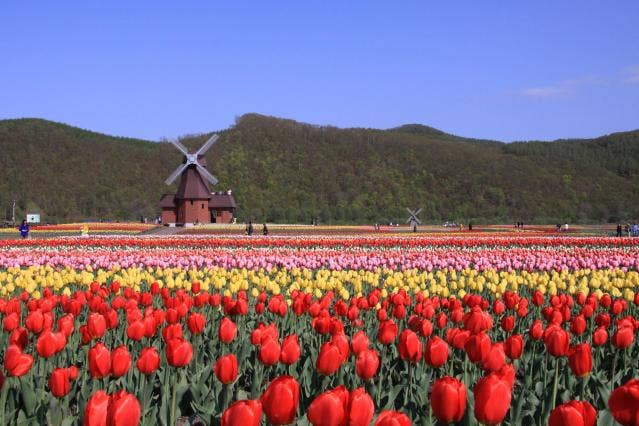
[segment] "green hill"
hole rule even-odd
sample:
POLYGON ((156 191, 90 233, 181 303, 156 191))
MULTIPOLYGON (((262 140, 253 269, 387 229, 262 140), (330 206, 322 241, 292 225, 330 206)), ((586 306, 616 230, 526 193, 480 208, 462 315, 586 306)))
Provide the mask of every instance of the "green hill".
MULTIPOLYGON (((457 137, 426 126, 413 124, 387 130, 322 127, 248 113, 238 119, 234 126, 221 132, 220 141, 209 150, 208 166, 220 181, 217 190, 233 189, 239 208, 238 217, 281 222, 308 222, 315 216, 325 223, 404 221, 406 207, 423 207, 422 219, 429 222, 448 220, 552 222, 605 222, 639 218, 639 131, 612 134, 595 139, 505 143, 457 137)), ((16 198, 19 216, 27 210, 41 210, 44 220, 59 221, 90 219, 138 219, 141 215, 152 217, 158 214, 157 204, 161 194, 175 190, 162 182, 180 162, 180 154, 169 144, 109 136, 39 119, 0 120, 0 212, 9 209, 11 199, 16 198)), ((207 135, 183 138, 185 144, 195 147, 203 143, 207 135)))

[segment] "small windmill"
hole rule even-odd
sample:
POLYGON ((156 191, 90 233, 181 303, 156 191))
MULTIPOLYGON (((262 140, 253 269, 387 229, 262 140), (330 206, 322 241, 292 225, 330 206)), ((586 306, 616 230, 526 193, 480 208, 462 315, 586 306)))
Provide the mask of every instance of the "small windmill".
POLYGON ((411 228, 412 228, 413 232, 417 232, 417 225, 421 225, 421 222, 418 216, 422 210, 422 208, 417 209, 416 211, 412 211, 411 209, 407 208, 406 209, 410 215, 405 223, 409 223, 411 228))
POLYGON ((230 191, 224 192, 212 193, 208 185, 218 185, 218 180, 207 170, 205 154, 218 139, 219 135, 213 134, 195 153, 190 153, 186 147, 178 141, 170 141, 184 155, 182 163, 165 181, 166 185, 171 185, 180 177, 177 194, 163 194, 160 203, 162 210, 162 223, 167 224, 181 224, 188 225, 196 223, 231 222, 236 205, 230 191))

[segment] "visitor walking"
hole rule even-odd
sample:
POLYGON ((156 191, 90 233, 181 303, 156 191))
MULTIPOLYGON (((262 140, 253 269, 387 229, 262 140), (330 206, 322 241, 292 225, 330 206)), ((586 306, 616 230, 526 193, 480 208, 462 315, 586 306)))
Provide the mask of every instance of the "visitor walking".
POLYGON ((268 231, 266 223, 263 224, 262 233, 265 237, 266 236, 268 235, 268 231))
POLYGON ((251 235, 253 234, 254 229, 252 224, 252 220, 251 222, 250 220, 246 226, 246 234, 250 236, 251 235))
POLYGON ((617 237, 621 237, 622 235, 622 227, 620 223, 618 223, 616 230, 616 235, 617 237))
POLYGON ((25 239, 28 237, 29 231, 29 226, 26 220, 23 220, 21 224, 18 228, 22 238, 25 239))
POLYGON ((634 222, 632 228, 632 232, 634 237, 638 237, 639 235, 639 225, 636 223, 638 222, 634 222))

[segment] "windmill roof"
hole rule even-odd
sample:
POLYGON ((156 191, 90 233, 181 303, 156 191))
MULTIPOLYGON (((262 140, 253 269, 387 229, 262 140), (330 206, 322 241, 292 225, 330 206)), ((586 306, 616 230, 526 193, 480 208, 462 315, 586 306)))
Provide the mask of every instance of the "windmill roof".
POLYGON ((181 199, 210 199, 211 194, 207 184, 194 166, 190 166, 181 174, 180 183, 176 194, 176 198, 181 199))
POLYGON ((211 197, 209 201, 209 208, 237 208, 234 198, 231 194, 224 193, 226 194, 210 194, 211 197))
POLYGON ((175 206, 175 194, 163 194, 160 201, 160 207, 163 208, 174 208, 175 206))

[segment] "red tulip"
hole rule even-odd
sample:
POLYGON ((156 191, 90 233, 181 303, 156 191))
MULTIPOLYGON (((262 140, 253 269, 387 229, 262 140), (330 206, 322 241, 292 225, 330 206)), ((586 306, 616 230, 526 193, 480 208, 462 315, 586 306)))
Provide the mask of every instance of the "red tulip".
POLYGON ((424 356, 425 362, 431 366, 436 368, 440 367, 445 364, 448 358, 449 352, 448 344, 443 340, 437 336, 429 338, 424 351, 424 356))
POLYGON ((375 376, 378 370, 380 361, 377 351, 373 349, 366 349, 357 354, 356 365, 356 372, 358 376, 365 380, 370 379, 375 376))
POLYGON ((87 329, 89 333, 93 339, 99 338, 103 336, 106 330, 106 322, 105 318, 102 314, 96 313, 92 313, 88 315, 87 324, 87 329))
POLYGON ((523 338, 520 334, 516 334, 509 336, 506 340, 504 344, 504 349, 507 356, 512 360, 519 359, 523 353, 523 349, 524 345, 523 338))
POLYGON ((297 409, 299 402, 299 385, 293 377, 287 376, 279 376, 270 383, 263 394, 260 400, 265 414, 269 422, 274 425, 282 425, 290 423, 295 419, 297 409))
POLYGON ((138 358, 136 365, 137 369, 142 373, 148 375, 153 373, 159 368, 160 358, 157 349, 154 347, 147 347, 142 349, 138 358))
POLYGON ((278 341, 272 338, 269 338, 261 344, 258 356, 259 359, 264 365, 269 366, 273 365, 277 363, 280 357, 281 353, 281 347, 278 341))
POLYGON ((483 333, 476 334, 469 337, 464 346, 466 352, 470 361, 474 363, 479 363, 487 356, 490 351, 492 344, 490 337, 486 333, 482 332, 483 333))
POLYGON ((490 371, 497 371, 501 369, 505 364, 505 357, 506 357, 503 344, 499 342, 493 344, 490 350, 482 362, 482 366, 485 370, 490 371))
POLYGON ((344 359, 343 355, 338 346, 331 341, 323 343, 317 358, 316 367, 318 372, 325 375, 331 375, 337 371, 343 363, 344 359))
POLYGON ((502 318, 501 325, 502 329, 506 332, 509 332, 513 330, 515 325, 515 321, 514 316, 510 315, 502 318))
POLYGON ((639 422, 639 379, 631 379, 623 385, 615 389, 611 394, 608 401, 608 408, 617 422, 624 426, 636 426, 639 422))
POLYGON ((145 326, 143 321, 137 320, 132 323, 128 326, 126 331, 128 338, 136 341, 140 341, 145 335, 145 326))
POLYGON ((580 377, 584 377, 591 373, 592 367, 592 351, 590 345, 587 343, 582 343, 571 348, 568 359, 569 366, 575 376, 580 377))
POLYGON ((71 388, 70 380, 77 378, 77 368, 73 367, 75 370, 71 368, 55 368, 51 374, 48 382, 50 390, 54 397, 61 398, 69 393, 71 388))
POLYGON ((84 426, 106 426, 106 422, 110 398, 108 394, 102 390, 100 390, 92 394, 86 405, 84 419, 84 426))
POLYGON ((64 334, 59 332, 54 334, 51 330, 46 330, 41 333, 38 337, 36 345, 36 349, 39 355, 44 358, 48 358, 63 349, 66 344, 66 338, 64 334))
POLYGON ((392 343, 395 339, 397 335, 398 331, 398 327, 393 320, 386 320, 381 322, 379 326, 378 334, 377 338, 379 342, 386 345, 392 343))
POLYGON ((122 345, 114 349, 111 354, 111 372, 113 377, 116 378, 123 376, 127 373, 132 363, 131 355, 126 347, 127 346, 122 345))
POLYGON ((120 390, 111 395, 109 401, 107 411, 106 422, 108 426, 135 426, 139 424, 141 413, 140 403, 135 396, 123 390, 120 390))
POLYGON ((492 329, 493 325, 492 317, 489 313, 485 312, 478 306, 473 306, 470 311, 465 314, 463 318, 464 328, 472 333, 476 334, 485 331, 492 329))
POLYGON ((10 333, 8 341, 8 345, 15 345, 22 349, 23 349, 27 346, 29 338, 27 329, 23 327, 19 327, 14 330, 10 333))
POLYGON ((500 378, 497 373, 491 373, 480 379, 473 388, 474 400, 475 400, 474 413, 477 420, 482 423, 488 425, 495 425, 503 421, 509 409, 512 395, 511 388, 508 383, 500 378))
POLYGON ((10 376, 20 377, 26 374, 30 369, 33 363, 33 357, 28 354, 24 354, 19 346, 15 345, 11 345, 6 349, 4 362, 5 364, 5 368, 10 376))
POLYGON ((204 329, 206 321, 204 315, 195 312, 191 313, 187 319, 187 325, 192 335, 198 335, 202 333, 204 329))
POLYGON ((237 378, 238 372, 238 363, 236 357, 232 354, 228 354, 218 359, 214 366, 214 372, 219 381, 225 384, 229 384, 233 382, 237 378))
POLYGON ((445 376, 435 381, 432 387, 430 404, 433 412, 436 418, 445 423, 458 422, 463 418, 466 410, 467 394, 466 388, 462 382, 457 379, 450 376, 445 376))
POLYGON ((221 426, 259 426, 262 413, 262 406, 259 400, 241 400, 234 403, 225 410, 221 419, 221 426))
POLYGON ((411 426, 411 422, 409 418, 404 414, 400 412, 388 410, 385 410, 380 413, 375 422, 375 426, 411 426))
POLYGON ((373 401, 370 395, 362 388, 358 388, 350 393, 347 415, 347 424, 350 426, 369 426, 373 417, 375 409, 373 401))
POLYGON ((351 348, 354 354, 357 355, 362 351, 369 348, 370 343, 369 339, 365 332, 360 330, 354 334, 351 340, 351 348))
POLYGON ((237 327, 234 322, 227 317, 224 317, 221 321, 219 326, 218 333, 219 338, 221 342, 225 343, 229 343, 235 339, 237 332, 237 327))
POLYGON ((552 355, 556 357, 562 357, 568 355, 570 340, 570 335, 562 328, 556 325, 550 325, 544 333, 544 341, 547 351, 552 355))
POLYGON ((301 349, 299 343, 298 337, 295 333, 286 337, 283 341, 281 346, 280 359, 281 362, 286 365, 291 365, 298 361, 300 357, 301 353, 301 349))
POLYGON ((593 406, 589 402, 573 400, 563 404, 559 405, 552 410, 548 422, 548 426, 596 426, 596 421, 597 413, 593 406))
POLYGON ((605 345, 608 339, 608 333, 605 327, 601 326, 598 326, 593 333, 593 339, 592 337, 593 345, 596 346, 600 346, 605 345))
POLYGON ((35 310, 28 314, 25 320, 25 325, 28 330, 35 334, 41 333, 46 327, 45 317, 40 310, 35 310))
POLYGON ((102 378, 108 376, 111 371, 111 354, 108 348, 102 343, 98 343, 88 350, 88 362, 90 375, 94 378, 102 378))
POLYGON ((170 366, 177 367, 184 367, 190 363, 193 353, 192 345, 186 340, 178 338, 175 338, 168 341, 166 345, 166 359, 170 366))
POLYGON ((529 331, 530 337, 534 340, 541 340, 543 336, 544 332, 543 327, 541 320, 535 320, 531 326, 529 331))
POLYGON ((398 346, 400 358, 412 362, 416 362, 422 359, 422 343, 421 341, 415 332, 409 329, 405 329, 400 333, 398 346))
POLYGON ((317 396, 310 405, 307 412, 307 418, 313 426, 342 426, 345 422, 346 413, 349 397, 349 391, 342 385, 337 388, 327 391, 317 396))
POLYGON ((16 328, 20 326, 20 318, 16 312, 12 312, 4 317, 3 322, 3 329, 6 331, 12 331, 16 329, 16 328))
POLYGON ((585 331, 587 326, 586 321, 583 315, 577 315, 572 319, 570 327, 571 331, 575 336, 579 336, 583 334, 585 331))
POLYGON ((617 328, 616 332, 612 335, 612 342, 614 346, 620 349, 625 349, 629 347, 633 343, 634 339, 634 329, 628 325, 623 327, 617 328))

